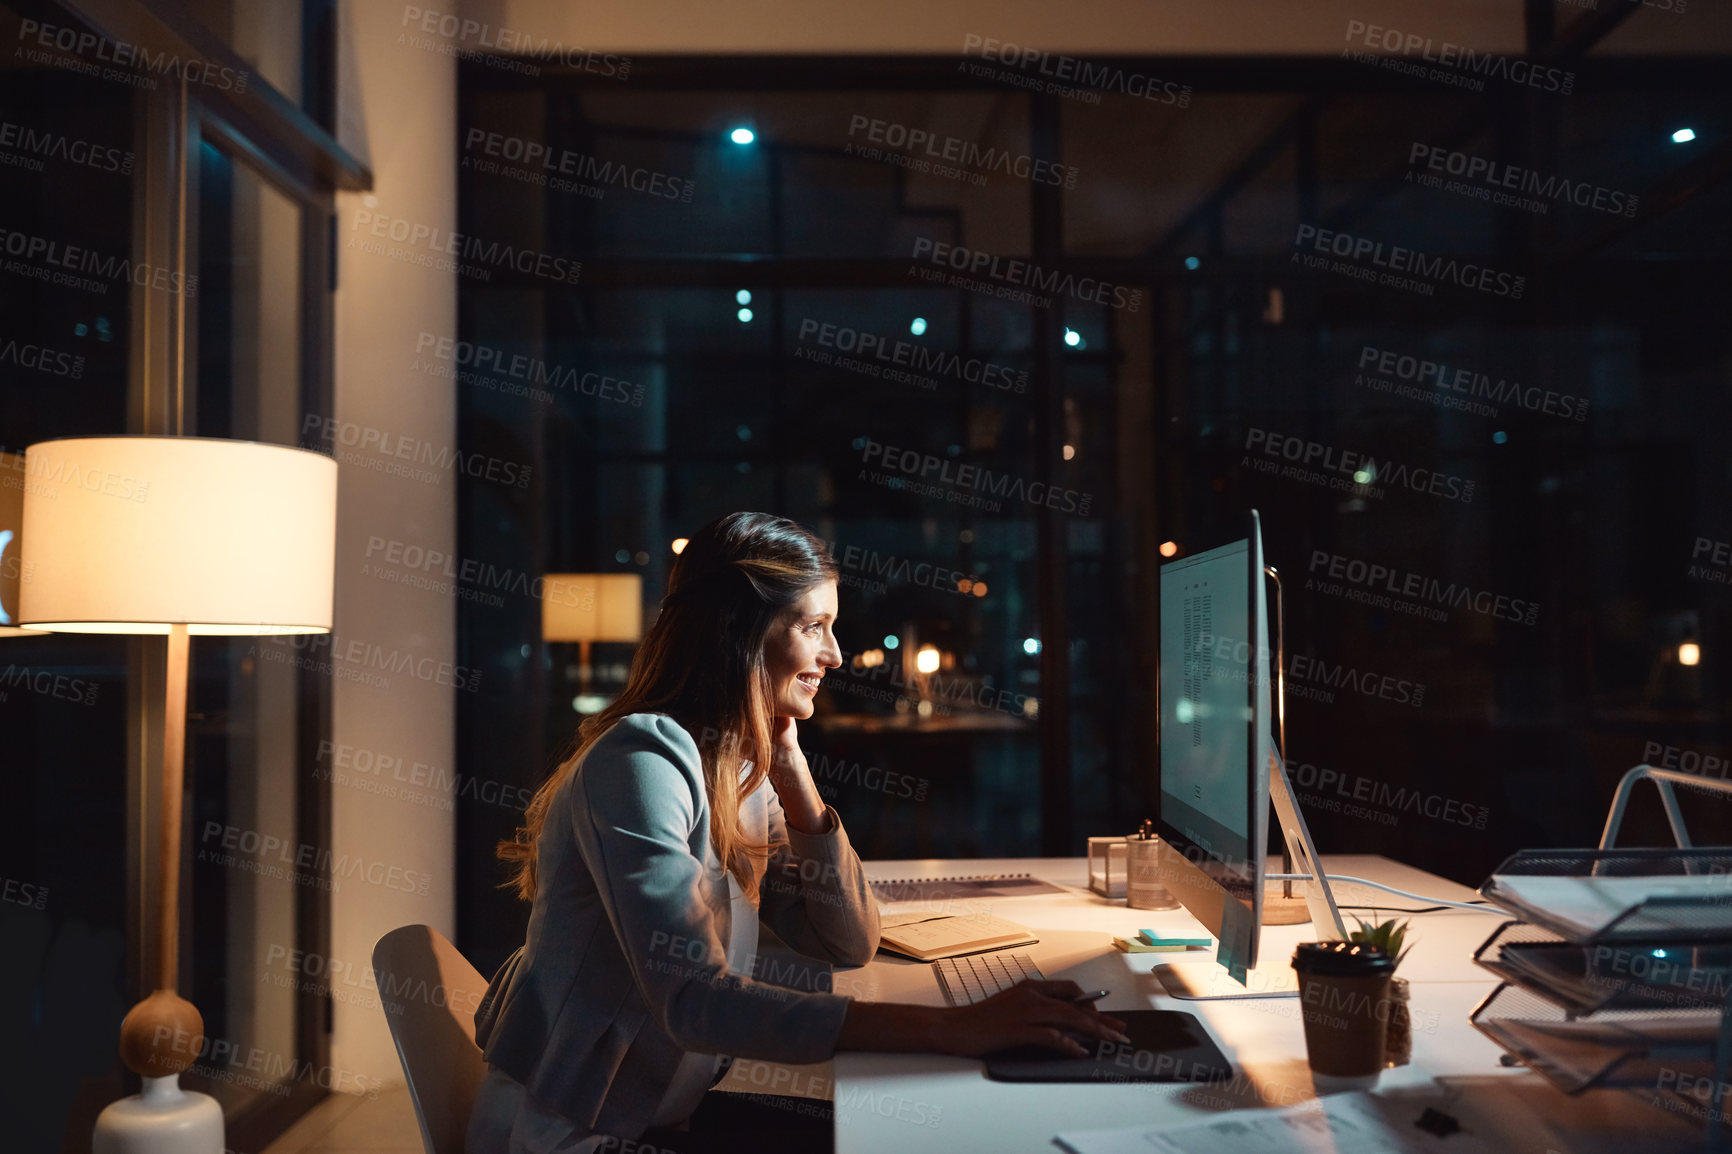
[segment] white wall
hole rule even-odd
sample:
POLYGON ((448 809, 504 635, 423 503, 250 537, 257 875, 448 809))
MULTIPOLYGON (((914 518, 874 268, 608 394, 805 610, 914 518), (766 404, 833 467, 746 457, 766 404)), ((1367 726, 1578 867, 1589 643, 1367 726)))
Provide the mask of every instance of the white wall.
MULTIPOLYGON (((435 484, 374 469, 397 460, 388 451, 341 445, 344 433, 373 429, 436 453, 457 444, 453 383, 411 369, 419 333, 455 333, 456 286, 453 274, 361 249, 369 234, 362 214, 402 219, 447 233, 456 227, 456 80, 454 59, 441 52, 398 41, 401 7, 368 0, 344 0, 339 22, 339 142, 372 167, 373 193, 339 195, 335 352, 337 448, 368 463, 340 463, 335 626, 330 658, 335 669, 333 742, 401 762, 405 778, 416 763, 451 771, 455 760, 455 690, 439 681, 438 664, 455 665, 455 612, 452 597, 379 579, 363 571, 370 537, 392 538, 455 555, 457 477, 447 468, 435 484), (409 661, 430 677, 380 669, 409 661), (388 688, 352 679, 357 674, 388 678, 388 688)), ((377 937, 402 924, 424 922, 454 937, 454 810, 425 798, 403 800, 362 787, 414 788, 393 770, 365 773, 350 767, 348 783, 332 782, 336 868, 357 859, 382 882, 369 882, 362 873, 340 879, 333 897, 333 963, 358 976, 367 972, 377 937), (428 878, 427 893, 407 892, 428 878)), ((358 986, 338 982, 339 989, 363 997, 336 1003, 332 1061, 345 1088, 359 1079, 402 1081, 383 1013, 358 986)))

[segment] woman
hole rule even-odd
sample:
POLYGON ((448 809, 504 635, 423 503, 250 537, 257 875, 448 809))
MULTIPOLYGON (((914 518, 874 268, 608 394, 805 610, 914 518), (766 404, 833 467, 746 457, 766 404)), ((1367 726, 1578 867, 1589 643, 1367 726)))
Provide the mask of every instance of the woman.
MULTIPOLYGON (((1025 983, 974 1006, 953 1008, 867 1003, 829 992, 799 992, 754 980, 760 919, 802 955, 841 965, 864 965, 876 951, 880 930, 878 909, 836 811, 820 799, 796 740, 795 719, 810 717, 824 671, 838 667, 836 567, 822 542, 786 518, 736 512, 699 529, 675 562, 666 595, 618 700, 580 726, 577 748, 533 797, 516 840, 500 844, 500 856, 514 863, 517 893, 533 903, 525 945, 496 974, 477 1015, 477 1039, 490 1066, 469 1126, 469 1154, 539 1154, 618 1149, 629 1139, 667 1150, 723 1150, 744 1141, 737 1095, 704 1096, 725 1068, 721 1055, 795 1063, 817 1063, 844 1049, 979 1054, 1031 1042, 1082 1053, 1062 1031, 1125 1042, 1121 1021, 1072 1004, 1073 982, 1025 983), (729 1142, 704 1136, 729 1106, 729 1142)), ((801 1115, 762 1107, 785 1152, 801 1115)))

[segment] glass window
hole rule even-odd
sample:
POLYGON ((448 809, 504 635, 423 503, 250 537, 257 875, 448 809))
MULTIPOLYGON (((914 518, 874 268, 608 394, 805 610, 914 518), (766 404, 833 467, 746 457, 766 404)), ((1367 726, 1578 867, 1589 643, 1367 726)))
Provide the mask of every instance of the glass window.
MULTIPOLYGON (((302 992, 314 992, 301 969, 286 964, 299 939, 297 920, 300 903, 318 878, 294 853, 259 856, 264 869, 243 869, 215 831, 233 829, 274 845, 298 848, 305 840, 301 797, 316 757, 299 743, 300 678, 281 639, 201 637, 192 645, 193 675, 189 707, 197 723, 189 729, 189 777, 193 783, 192 917, 197 950, 192 998, 204 1014, 206 1031, 241 1052, 265 1054, 269 1063, 243 1079, 217 1061, 200 1064, 186 1078, 220 1100, 231 1118, 268 1102, 292 1082, 298 1057, 297 1010, 302 992)), ((198 156, 200 211, 196 426, 198 435, 295 445, 299 442, 302 400, 302 207, 247 166, 206 143, 198 156)))

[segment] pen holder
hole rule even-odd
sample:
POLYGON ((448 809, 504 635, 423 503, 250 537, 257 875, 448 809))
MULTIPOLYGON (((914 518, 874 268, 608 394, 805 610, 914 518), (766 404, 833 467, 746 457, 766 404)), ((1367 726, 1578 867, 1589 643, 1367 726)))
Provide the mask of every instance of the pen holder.
POLYGON ((1090 890, 1108 899, 1121 899, 1126 897, 1127 885, 1127 837, 1088 837, 1088 877, 1090 890))
POLYGON ((1177 908, 1180 904, 1160 881, 1159 839, 1155 837, 1133 837, 1126 840, 1128 875, 1126 894, 1128 908, 1160 910, 1177 908))

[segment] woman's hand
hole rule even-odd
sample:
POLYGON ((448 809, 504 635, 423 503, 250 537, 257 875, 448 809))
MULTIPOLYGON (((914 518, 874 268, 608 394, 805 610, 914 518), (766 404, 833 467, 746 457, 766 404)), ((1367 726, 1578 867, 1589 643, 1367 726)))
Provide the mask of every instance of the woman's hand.
POLYGON ((826 807, 811 777, 809 767, 799 746, 795 719, 790 716, 778 716, 771 720, 771 755, 765 766, 768 776, 781 804, 787 824, 803 833, 826 833, 830 827, 826 807))
POLYGON ((1024 981, 980 1002, 950 1009, 947 1052, 972 1058, 1014 1046, 1041 1045, 1079 1058, 1090 1052, 1068 1034, 1127 1044, 1131 1041, 1123 1032, 1124 1021, 1072 1001, 1084 991, 1073 981, 1024 981))
POLYGON ((1129 1045, 1122 1020, 1070 1001, 1083 992, 1073 981, 1024 981, 979 1003, 958 1007, 935 1007, 850 1000, 837 1045, 838 1050, 939 1053, 975 1057, 1016 1046, 1041 1045, 1072 1056, 1085 1056, 1089 1051, 1069 1037, 1068 1033, 1129 1045))

